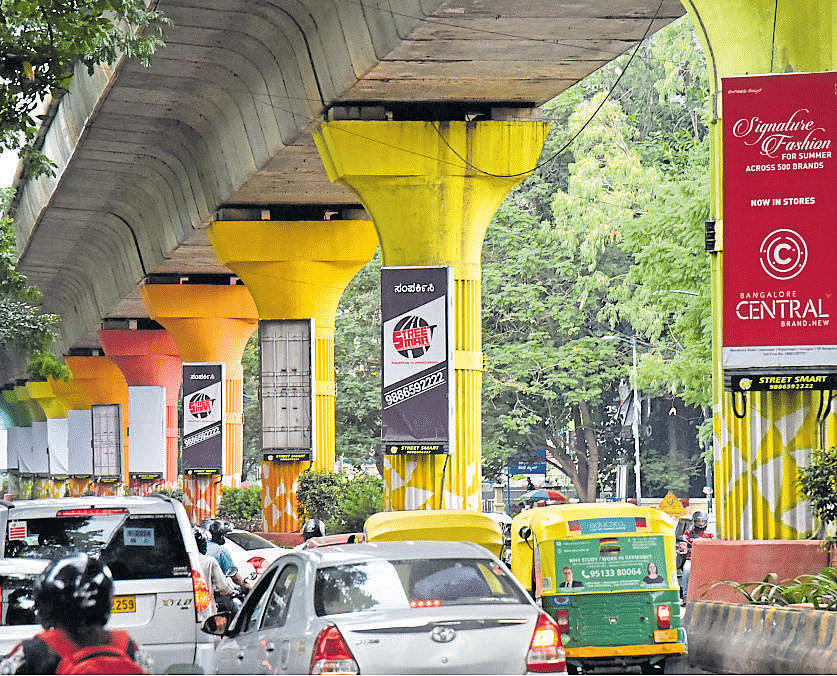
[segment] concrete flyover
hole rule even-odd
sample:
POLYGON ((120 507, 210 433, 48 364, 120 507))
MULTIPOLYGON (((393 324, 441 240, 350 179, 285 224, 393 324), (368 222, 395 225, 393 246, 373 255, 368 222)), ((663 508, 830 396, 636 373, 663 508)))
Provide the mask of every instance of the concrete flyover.
MULTIPOLYGON (((59 164, 56 177, 20 183, 14 223, 21 253, 19 269, 44 292, 44 310, 62 315, 62 350, 101 347, 97 332, 103 319, 149 317, 139 289, 148 277, 231 274, 218 260, 206 232, 219 213, 233 220, 323 220, 325 213, 358 206, 357 196, 327 176, 311 135, 322 120, 364 117, 415 120, 525 117, 528 112, 635 45, 652 23, 652 32, 684 13, 680 0, 584 0, 574 3, 511 0, 160 0, 157 7, 174 21, 150 69, 123 60, 90 76, 80 70, 68 95, 53 107, 43 133, 43 149, 59 164)), ((24 377, 24 364, 0 355, 0 383, 24 377)))

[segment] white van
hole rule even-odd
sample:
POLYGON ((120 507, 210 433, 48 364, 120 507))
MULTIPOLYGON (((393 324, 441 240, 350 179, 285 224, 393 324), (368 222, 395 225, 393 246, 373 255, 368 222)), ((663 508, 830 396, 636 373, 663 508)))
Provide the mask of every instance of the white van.
MULTIPOLYGON (((205 669, 212 661, 213 640, 199 629, 210 610, 209 593, 198 564, 198 551, 184 507, 180 502, 163 495, 146 496, 100 497, 0 501, 0 550, 7 559, 30 559, 42 568, 45 561, 64 557, 80 551, 99 558, 113 572, 115 597, 108 628, 125 629, 152 657, 156 674, 172 669, 182 670, 185 665, 198 665, 205 669)), ((5 632, 20 634, 22 624, 13 621, 0 628, 0 645, 5 632)), ((0 613, 7 619, 10 606, 4 603, 0 613)), ((30 626, 32 635, 41 629, 35 625, 30 626)))

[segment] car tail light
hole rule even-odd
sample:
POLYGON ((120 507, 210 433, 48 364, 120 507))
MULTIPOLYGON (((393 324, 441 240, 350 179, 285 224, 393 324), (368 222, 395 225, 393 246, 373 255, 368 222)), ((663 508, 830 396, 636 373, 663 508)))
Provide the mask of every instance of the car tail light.
POLYGON ((411 600, 409 604, 411 608, 419 608, 438 607, 442 605, 442 601, 439 599, 431 599, 429 600, 411 600))
POLYGON ((248 563, 253 566, 257 574, 260 574, 267 563, 266 559, 260 556, 254 556, 248 560, 248 563))
POLYGON ((199 615, 211 607, 212 597, 208 584, 196 563, 194 555, 190 554, 191 570, 195 602, 196 619, 200 619, 199 615))
POLYGON ((541 612, 538 618, 527 655, 527 671, 541 673, 562 672, 566 671, 565 653, 561 639, 558 625, 545 613, 541 612))
POLYGON ((350 649, 336 625, 329 625, 320 632, 316 639, 311 660, 310 674, 348 674, 355 675, 360 673, 359 668, 350 649))
POLYGON ((670 629, 671 613, 669 605, 658 605, 656 610, 658 629, 670 629))
POLYGON ((567 610, 558 610, 555 619, 561 634, 567 634, 570 632, 569 613, 567 610))

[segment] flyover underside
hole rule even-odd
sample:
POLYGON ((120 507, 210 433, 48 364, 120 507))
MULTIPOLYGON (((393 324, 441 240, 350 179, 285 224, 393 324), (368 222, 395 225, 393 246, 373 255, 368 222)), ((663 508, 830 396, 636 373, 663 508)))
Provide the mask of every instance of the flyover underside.
MULTIPOLYGON (((678 0, 589 1, 584 3, 399 1, 271 2, 255 0, 188 2, 161 0, 158 8, 174 21, 150 69, 122 61, 89 77, 80 71, 69 95, 63 98, 45 136, 44 149, 58 164, 58 176, 20 184, 15 223, 21 251, 20 270, 44 292, 45 309, 63 316, 63 348, 98 346, 97 327, 103 317, 147 317, 139 292, 139 284, 149 274, 229 273, 217 260, 205 232, 217 209, 231 205, 322 205, 324 211, 338 205, 355 205, 358 199, 344 187, 328 180, 310 134, 328 109, 334 105, 381 104, 375 116, 394 106, 406 117, 415 102, 445 118, 448 104, 466 102, 482 113, 491 104, 525 107, 545 102, 636 43, 650 29, 655 30, 684 13, 678 0)), ((19 363, 8 368, 4 379, 21 375, 19 363)))

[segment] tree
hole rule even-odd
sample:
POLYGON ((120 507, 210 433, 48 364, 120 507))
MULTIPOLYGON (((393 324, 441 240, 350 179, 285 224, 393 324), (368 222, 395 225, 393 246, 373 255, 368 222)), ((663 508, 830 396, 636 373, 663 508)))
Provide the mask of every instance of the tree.
POLYGON ((372 457, 376 458, 379 471, 383 473, 380 437, 381 413, 381 336, 380 281, 381 255, 379 250, 374 259, 361 269, 346 289, 338 306, 335 330, 335 378, 336 382, 335 431, 337 454, 342 455, 354 465, 358 465, 372 457))
MULTIPOLYGON (((700 405, 708 404, 709 266, 702 248, 708 164, 701 113, 709 88, 694 74, 705 67, 697 46, 689 24, 681 21, 660 33, 633 58, 627 56, 587 78, 544 108, 555 122, 542 156, 551 157, 503 203, 489 229, 484 250, 484 342, 487 359, 483 450, 485 475, 497 475, 510 454, 532 448, 551 448, 555 465, 571 479, 582 500, 594 500, 606 464, 625 451, 620 448, 614 402, 617 381, 626 377, 631 349, 612 335, 641 337, 654 356, 644 358, 641 382, 652 392, 668 391, 700 405), (562 146, 566 137, 575 138, 567 147, 562 146)), ((671 483, 661 462, 653 480, 671 483)))
MULTIPOLYGON (((4 19, 0 26, 0 150, 16 150, 23 163, 25 178, 52 172, 53 163, 40 152, 35 144, 41 119, 33 114, 48 99, 56 100, 66 93, 77 63, 82 63, 91 72, 96 64, 113 62, 121 54, 147 65, 152 54, 162 43, 162 28, 170 22, 155 10, 147 10, 145 0, 0 0, 0 13, 4 19)), ((17 259, 16 239, 9 217, 0 218, 0 347, 30 358, 28 370, 34 376, 68 377, 69 371, 52 352, 59 320, 56 315, 42 314, 39 309, 40 292, 26 283, 26 278, 15 270, 17 259)), ((4 191, 0 200, 0 213, 7 214, 13 194, 10 189, 4 191)))
POLYGON ((162 28, 170 22, 157 11, 147 9, 146 0, 76 0, 70 3, 63 0, 0 0, 0 8, 4 21, 0 26, 0 149, 19 150, 28 177, 50 170, 51 163, 33 145, 39 130, 40 121, 32 113, 49 97, 58 98, 67 92, 76 64, 81 63, 91 74, 97 64, 114 62, 120 54, 137 59, 146 66, 155 50, 162 45, 162 28))
POLYGON ((262 456, 262 424, 260 404, 260 385, 259 336, 257 331, 252 336, 245 347, 242 359, 243 378, 242 391, 243 439, 241 481, 259 479, 262 456))

